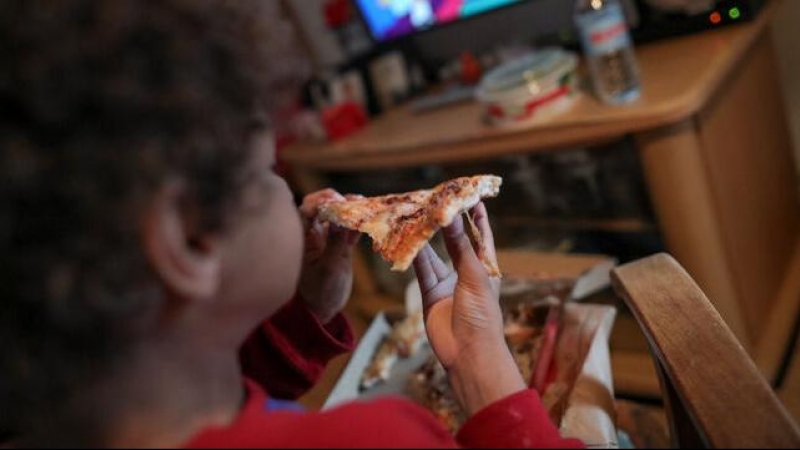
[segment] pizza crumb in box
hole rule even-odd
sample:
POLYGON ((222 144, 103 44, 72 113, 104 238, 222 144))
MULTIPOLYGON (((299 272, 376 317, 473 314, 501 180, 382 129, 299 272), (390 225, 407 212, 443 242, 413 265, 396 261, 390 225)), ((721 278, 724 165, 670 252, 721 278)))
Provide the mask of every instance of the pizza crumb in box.
POLYGON ((408 358, 416 353, 421 347, 425 338, 425 333, 422 310, 407 316, 393 325, 390 332, 382 340, 369 365, 363 373, 360 384, 360 390, 369 389, 388 379, 392 368, 399 358, 408 358))

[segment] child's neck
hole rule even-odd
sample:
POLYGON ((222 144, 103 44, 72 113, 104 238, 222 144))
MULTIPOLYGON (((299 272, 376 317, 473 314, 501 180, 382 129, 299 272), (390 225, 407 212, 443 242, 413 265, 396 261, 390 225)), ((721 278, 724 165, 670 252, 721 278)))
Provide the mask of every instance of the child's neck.
POLYGON ((110 377, 105 405, 107 410, 114 410, 118 413, 105 429, 111 430, 107 445, 122 447, 175 447, 186 443, 199 432, 207 427, 228 425, 236 419, 245 399, 245 394, 238 354, 241 344, 254 327, 252 319, 259 314, 223 315, 201 308, 173 311, 165 311, 161 321, 161 330, 142 342, 128 364, 124 364, 117 377, 110 377), (122 394, 124 405, 112 396, 118 392, 122 394))
POLYGON ((224 426, 234 421, 244 401, 244 392, 237 351, 215 351, 207 348, 200 351, 174 348, 151 348, 142 352, 144 356, 128 368, 115 387, 110 385, 110 393, 120 392, 124 397, 107 402, 107 409, 117 409, 116 423, 109 423, 107 429, 114 430, 110 445, 123 447, 178 446, 185 443, 201 430, 211 425, 224 426), (118 400, 128 403, 123 407, 118 400))
POLYGON ((237 347, 229 342, 225 344, 203 341, 210 333, 196 334, 194 339, 180 339, 176 332, 168 336, 157 336, 139 345, 135 351, 109 375, 50 421, 51 428, 44 433, 31 436, 20 436, 16 443, 37 446, 62 445, 73 442, 78 446, 127 447, 176 447, 186 443, 200 431, 210 426, 223 426, 234 422, 245 399, 237 347))

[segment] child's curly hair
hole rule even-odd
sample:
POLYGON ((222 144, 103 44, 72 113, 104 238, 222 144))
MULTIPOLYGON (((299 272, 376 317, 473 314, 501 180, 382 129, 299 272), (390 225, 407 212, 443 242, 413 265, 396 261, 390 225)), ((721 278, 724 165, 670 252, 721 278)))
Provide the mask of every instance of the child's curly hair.
POLYGON ((146 200, 169 177, 181 177, 189 190, 189 201, 200 210, 205 230, 222 232, 236 210, 243 169, 250 156, 253 136, 267 127, 267 106, 277 81, 271 66, 277 64, 267 45, 270 32, 264 24, 264 0, 5 0, 0 3, 0 285, 0 429, 21 431, 70 400, 124 357, 163 297, 160 286, 146 263, 139 238, 139 212, 146 200))

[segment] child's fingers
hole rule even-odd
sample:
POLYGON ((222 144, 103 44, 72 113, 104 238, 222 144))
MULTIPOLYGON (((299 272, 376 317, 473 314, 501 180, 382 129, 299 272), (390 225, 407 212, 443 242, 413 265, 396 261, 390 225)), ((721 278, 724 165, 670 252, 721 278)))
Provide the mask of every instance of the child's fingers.
POLYGON ((312 220, 306 228, 304 253, 307 260, 311 260, 319 258, 325 250, 327 245, 327 237, 329 232, 329 228, 328 224, 323 223, 318 220, 312 220))
POLYGON ((349 230, 345 230, 346 236, 346 240, 347 244, 351 246, 355 246, 359 240, 361 236, 361 232, 347 229, 349 230))
POLYGON ((473 221, 477 227, 482 239, 484 255, 489 261, 496 262, 497 260, 496 250, 493 235, 488 218, 488 214, 484 202, 480 202, 469 211, 473 221))
POLYGON ((304 197, 303 201, 299 209, 302 217, 307 220, 313 220, 317 215, 322 204, 333 201, 344 201, 346 198, 334 190, 329 188, 312 193, 304 197))
POLYGON ((435 251, 429 244, 426 245, 421 252, 424 252, 431 262, 431 266, 439 281, 443 280, 449 276, 451 272, 450 268, 444 263, 435 251))
POLYGON ((476 252, 469 238, 465 233, 463 220, 460 214, 453 221, 451 225, 443 229, 446 247, 449 254, 459 274, 464 268, 472 271, 478 268, 483 268, 478 259, 476 252))
POLYGON ((423 300, 425 299, 427 293, 435 288, 439 281, 438 275, 434 269, 433 262, 431 258, 430 253, 426 251, 429 246, 427 245, 424 249, 418 253, 413 262, 414 269, 418 280, 423 300))
POLYGON ((359 234, 332 224, 328 228, 327 244, 325 252, 326 256, 330 258, 335 262, 339 262, 343 259, 348 260, 351 256, 354 248, 359 236, 359 234))

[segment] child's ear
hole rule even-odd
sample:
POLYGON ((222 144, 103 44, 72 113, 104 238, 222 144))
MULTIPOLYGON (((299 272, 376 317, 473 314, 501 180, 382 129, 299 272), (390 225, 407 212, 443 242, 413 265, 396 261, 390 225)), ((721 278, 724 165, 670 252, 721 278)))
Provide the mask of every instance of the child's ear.
POLYGON ((200 234, 194 218, 187 214, 181 203, 184 192, 183 184, 175 181, 166 183, 152 196, 144 210, 142 218, 142 241, 147 258, 169 292, 181 299, 192 300, 201 300, 213 298, 220 287, 221 273, 221 251, 218 239, 213 236, 200 234))

